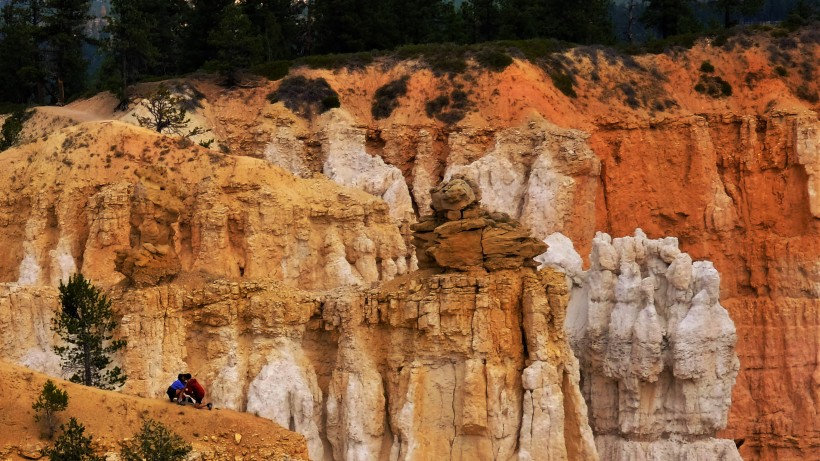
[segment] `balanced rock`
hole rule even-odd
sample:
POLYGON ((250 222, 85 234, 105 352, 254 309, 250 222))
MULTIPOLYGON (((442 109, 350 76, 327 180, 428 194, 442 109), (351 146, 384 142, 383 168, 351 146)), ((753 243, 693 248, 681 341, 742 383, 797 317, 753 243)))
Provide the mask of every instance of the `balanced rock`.
POLYGON ((504 213, 490 213, 480 207, 479 201, 481 196, 477 185, 471 180, 461 177, 456 177, 431 190, 433 213, 410 227, 414 232, 414 242, 420 267, 441 267, 461 270, 482 269, 491 270, 511 269, 536 265, 532 258, 546 251, 547 245, 531 237, 528 230, 504 213))

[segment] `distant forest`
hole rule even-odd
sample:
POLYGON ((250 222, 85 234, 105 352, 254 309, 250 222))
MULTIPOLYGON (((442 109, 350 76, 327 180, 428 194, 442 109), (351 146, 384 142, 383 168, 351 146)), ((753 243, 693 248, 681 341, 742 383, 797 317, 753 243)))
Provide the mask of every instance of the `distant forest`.
POLYGON ((408 45, 432 43, 472 44, 491 41, 547 38, 580 44, 636 44, 684 34, 712 33, 741 24, 787 21, 798 25, 816 18, 820 10, 820 0, 555 0, 106 0, 0 0, 0 102, 23 104, 62 104, 90 90, 110 89, 122 97, 130 84, 147 79, 181 75, 202 69, 223 74, 230 84, 240 69, 313 55, 389 50, 408 45))

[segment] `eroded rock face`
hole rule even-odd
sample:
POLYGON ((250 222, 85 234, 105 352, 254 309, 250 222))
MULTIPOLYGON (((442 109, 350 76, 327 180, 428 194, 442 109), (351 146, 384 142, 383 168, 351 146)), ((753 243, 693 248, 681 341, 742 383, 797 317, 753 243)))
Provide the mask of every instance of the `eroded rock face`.
POLYGON ((676 238, 650 240, 639 229, 633 237, 613 238, 600 232, 593 241, 590 269, 586 274, 583 289, 575 292, 582 300, 572 305, 567 328, 573 335, 572 344, 581 361, 584 394, 590 407, 590 420, 602 458, 616 460, 651 459, 740 459, 734 441, 714 439, 715 433, 726 427, 732 392, 739 367, 735 346, 737 338, 734 324, 719 302, 720 277, 710 261, 693 262, 689 255, 680 251, 676 238))
MULTIPOLYGON (((247 411, 271 419, 306 436, 311 460, 509 460, 555 460, 598 459, 579 386, 578 362, 570 351, 562 326, 568 295, 563 274, 548 269, 537 273, 530 268, 472 275, 457 273, 405 277, 382 289, 309 293, 274 281, 214 282, 202 288, 186 289, 179 285, 111 291, 114 308, 122 315, 120 333, 129 340, 121 361, 129 377, 124 392, 151 397, 163 397, 167 382, 180 370, 191 370, 206 387, 209 397, 219 406, 247 411)), ((33 358, 46 356, 54 342, 47 328, 32 320, 48 317, 57 304, 55 288, 15 287, 0 298, 0 316, 4 327, 21 333, 2 348, 4 356, 37 368, 50 366, 33 358), (11 316, 14 311, 32 312, 33 316, 11 316)))
POLYGON ((7 224, 0 240, 9 248, 0 258, 0 281, 16 281, 22 285, 54 285, 77 270, 96 283, 113 284, 124 280, 137 287, 157 285, 185 273, 214 278, 261 278, 269 276, 306 289, 323 289, 388 280, 414 267, 413 258, 384 201, 359 191, 343 188, 327 180, 300 180, 261 160, 216 154, 184 140, 178 141, 118 122, 96 122, 65 129, 45 140, 27 145, 6 157, 6 164, 15 184, 0 199, 0 214, 7 224), (110 146, 105 159, 99 159, 97 146, 110 146))

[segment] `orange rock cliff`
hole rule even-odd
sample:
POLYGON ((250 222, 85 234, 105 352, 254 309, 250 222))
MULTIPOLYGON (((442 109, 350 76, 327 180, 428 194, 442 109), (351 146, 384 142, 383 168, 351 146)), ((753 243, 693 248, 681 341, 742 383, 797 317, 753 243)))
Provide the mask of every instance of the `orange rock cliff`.
POLYGON ((341 107, 307 119, 265 99, 279 82, 258 82, 251 88, 223 89, 206 77, 176 83, 182 94, 194 87, 203 98, 191 119, 214 139, 211 149, 134 126, 137 99, 128 112, 114 112, 117 102, 105 94, 61 108, 43 108, 26 124, 21 145, 2 153, 0 290, 0 357, 58 376, 49 323, 57 304, 55 284, 77 270, 108 289, 129 345, 120 359, 130 378, 122 392, 156 398, 182 368, 202 375, 217 405, 255 413, 305 435, 311 459, 547 459, 629 459, 642 453, 689 453, 674 443, 696 436, 726 459, 809 459, 820 456, 820 237, 820 129, 817 82, 803 74, 817 64, 820 47, 815 30, 803 30, 783 42, 764 33, 735 37, 720 47, 703 41, 691 49, 629 58, 596 48, 578 48, 556 55, 574 76, 574 99, 557 90, 543 66, 519 59, 500 73, 470 65, 462 75, 436 75, 419 62, 380 63, 344 70, 291 69, 291 74, 325 79, 339 95, 341 107), (602 297, 644 313, 634 331, 646 331, 628 350, 619 329, 564 331, 564 312, 583 298, 587 316, 603 322, 616 314, 595 309, 592 277, 616 278, 636 291, 630 303, 619 301, 615 281, 602 297), (543 248, 522 230, 558 249, 558 232, 568 237, 587 263, 568 279, 589 293, 572 299, 563 274, 509 263, 543 248), (716 352, 706 367, 680 358, 698 352, 664 341, 694 325, 675 317, 674 296, 684 297, 687 310, 719 316, 702 347, 716 352), (461 87, 469 98, 464 118, 450 125, 425 115, 426 102, 461 87), (475 186, 479 206, 435 209, 435 186, 455 178, 475 186), (376 88, 407 75, 409 88, 390 117, 376 121, 370 113, 376 88), (613 241, 598 230, 660 254, 652 264, 617 245, 616 264, 601 270, 599 250, 613 241), (732 88, 731 95, 715 98, 695 91, 706 60, 732 88), (646 277, 665 287, 672 267, 686 267, 694 281, 649 302, 646 277), (677 396, 713 392, 715 413, 689 411, 677 396), (630 354, 641 367, 631 371, 618 364, 616 354, 630 354), (638 382, 642 389, 680 389, 650 398, 630 387, 638 382), (663 252, 653 240, 669 236, 679 239, 663 252), (652 445, 653 438, 672 433, 672 444, 652 445), (693 419, 660 413, 676 407, 693 419), (782 64, 795 70, 783 77, 773 69, 782 64), (606 341, 604 350, 583 349, 596 342, 606 341), (634 403, 612 413, 612 402, 634 403), (690 261, 711 260, 719 278, 705 264, 690 261), (682 251, 690 263, 675 262, 682 251))

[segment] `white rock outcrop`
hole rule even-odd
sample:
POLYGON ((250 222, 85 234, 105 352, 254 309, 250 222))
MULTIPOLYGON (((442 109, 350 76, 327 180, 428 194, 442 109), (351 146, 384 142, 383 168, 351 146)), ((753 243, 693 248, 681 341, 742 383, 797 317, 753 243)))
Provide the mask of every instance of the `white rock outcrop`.
POLYGON ((649 240, 639 228, 634 237, 614 238, 599 232, 593 242, 589 269, 585 278, 582 302, 571 302, 566 330, 573 336, 571 342, 581 363, 582 389, 590 408, 590 421, 601 458, 608 460, 741 460, 733 441, 714 439, 716 432, 726 426, 732 388, 739 369, 739 362, 734 348, 737 338, 734 324, 719 302, 720 276, 710 261, 693 262, 688 254, 680 252, 676 238, 649 240))
POLYGON ((386 164, 381 157, 368 155, 365 147, 366 135, 365 130, 355 125, 350 115, 340 109, 333 109, 321 117, 320 122, 324 127, 320 134, 325 161, 322 172, 329 178, 340 184, 359 189, 381 198, 389 205, 391 216, 398 222, 415 222, 415 217, 408 187, 400 170, 394 166, 386 164))

